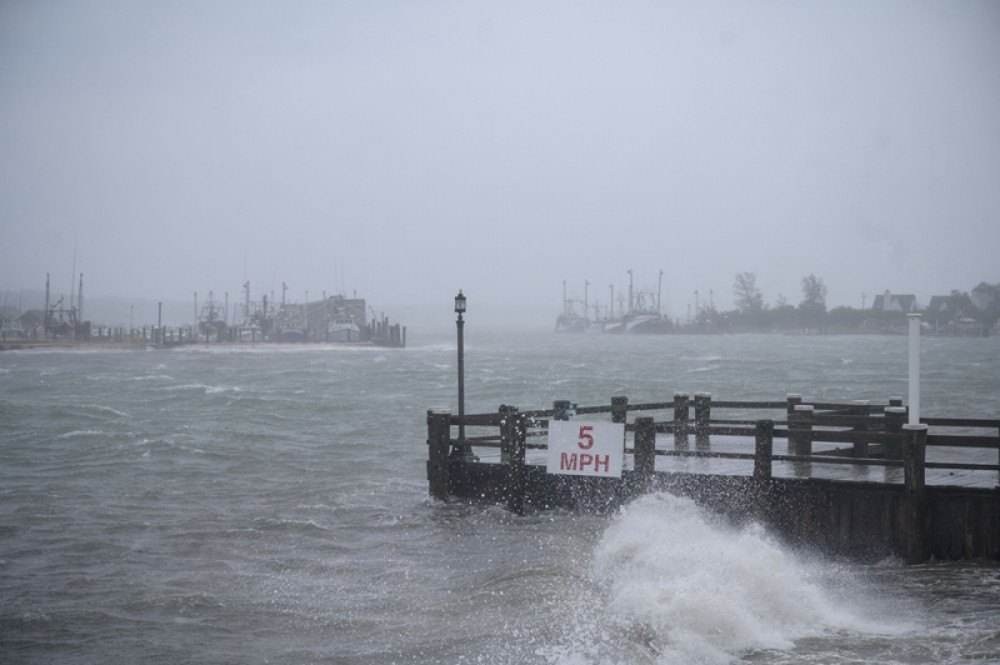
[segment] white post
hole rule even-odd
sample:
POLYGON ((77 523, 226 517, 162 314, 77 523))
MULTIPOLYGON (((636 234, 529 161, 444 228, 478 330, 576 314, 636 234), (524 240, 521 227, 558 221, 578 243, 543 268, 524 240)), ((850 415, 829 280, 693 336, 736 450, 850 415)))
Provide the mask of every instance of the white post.
POLYGON ((920 334, 921 313, 908 313, 908 343, 909 359, 908 366, 909 412, 908 425, 918 425, 920 421, 920 334))

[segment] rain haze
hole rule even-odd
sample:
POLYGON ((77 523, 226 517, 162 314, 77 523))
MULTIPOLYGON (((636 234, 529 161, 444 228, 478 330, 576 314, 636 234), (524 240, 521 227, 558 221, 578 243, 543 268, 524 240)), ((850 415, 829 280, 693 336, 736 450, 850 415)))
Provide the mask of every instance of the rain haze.
POLYGON ((0 664, 687 665, 839 663, 1000 664, 1000 1, 550 2, 181 2, 0 0, 0 664))
POLYGON ((178 4, 5 2, 0 8, 0 279, 6 288, 40 290, 48 270, 57 289, 69 291, 74 253, 90 295, 187 301, 193 291, 237 292, 244 278, 264 292, 288 283, 293 296, 355 290, 378 305, 448 305, 457 287, 465 288, 475 308, 523 309, 550 324, 560 305, 562 279, 577 293, 589 279, 593 301, 606 302, 610 283, 624 289, 630 267, 644 289, 664 270, 664 310, 681 317, 695 289, 730 307, 734 273, 754 271, 766 302, 799 302, 801 276, 814 272, 827 282, 830 305, 851 305, 886 289, 928 296, 995 281, 1000 232, 1000 7, 995 3, 410 3, 208 3, 178 4))

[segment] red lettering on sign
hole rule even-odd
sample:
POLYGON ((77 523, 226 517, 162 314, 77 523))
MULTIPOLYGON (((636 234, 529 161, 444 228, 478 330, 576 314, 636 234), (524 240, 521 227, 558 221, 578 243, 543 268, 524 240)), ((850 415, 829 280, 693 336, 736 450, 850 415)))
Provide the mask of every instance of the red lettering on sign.
POLYGON ((561 453, 560 462, 560 470, 569 470, 573 471, 577 470, 577 453, 571 453, 561 453))
POLYGON ((600 472, 600 467, 603 460, 604 470, 606 473, 609 472, 610 456, 608 455, 596 455, 594 462, 594 469, 595 473, 600 472))
POLYGON ((587 466, 593 462, 594 456, 586 453, 580 453, 579 456, 579 461, 580 471, 585 470, 587 466))
POLYGON ((579 438, 578 445, 580 448, 585 450, 589 449, 594 445, 594 441, 592 433, 593 429, 593 426, 587 425, 580 425, 578 437, 579 438))

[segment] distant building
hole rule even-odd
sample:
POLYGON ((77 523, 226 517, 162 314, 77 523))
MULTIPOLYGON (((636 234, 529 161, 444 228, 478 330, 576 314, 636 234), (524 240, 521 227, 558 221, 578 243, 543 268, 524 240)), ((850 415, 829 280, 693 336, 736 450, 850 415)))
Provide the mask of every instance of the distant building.
POLYGON ((915 295, 911 294, 894 294, 887 290, 882 294, 875 295, 872 305, 872 310, 887 312, 898 312, 909 313, 918 311, 918 306, 915 295))
POLYGON ((970 298, 972 303, 978 311, 985 312, 997 309, 1000 304, 1000 284, 994 286, 983 281, 973 289, 970 294, 970 298))
POLYGON ((944 295, 936 295, 931 297, 928 305, 924 313, 925 319, 933 322, 937 321, 943 323, 955 320, 960 317, 962 308, 960 299, 953 295, 948 296, 944 295))

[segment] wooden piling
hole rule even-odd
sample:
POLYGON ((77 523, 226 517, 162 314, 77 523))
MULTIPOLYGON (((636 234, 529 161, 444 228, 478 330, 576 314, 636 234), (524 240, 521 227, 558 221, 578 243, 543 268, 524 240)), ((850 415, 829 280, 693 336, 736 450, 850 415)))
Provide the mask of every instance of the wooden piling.
POLYGON ((626 396, 613 396, 611 399, 611 421, 614 423, 626 423, 627 419, 628 397, 626 396))
POLYGON ((674 444, 675 450, 686 450, 688 446, 689 416, 689 395, 685 393, 674 393, 674 444))
POLYGON ((812 454, 812 432, 814 412, 814 406, 799 404, 794 406, 794 410, 789 415, 788 427, 789 431, 788 444, 790 454, 795 455, 808 456, 812 454))
POLYGON ((510 464, 512 457, 514 447, 515 431, 515 423, 519 409, 515 406, 505 405, 500 405, 499 409, 500 421, 501 464, 510 464))
POLYGON ((786 394, 786 409, 787 415, 790 419, 792 414, 793 414, 796 406, 802 403, 802 398, 801 394, 791 393, 786 394))
POLYGON ((634 447, 634 468, 643 487, 648 487, 652 480, 655 469, 655 441, 656 431, 653 417, 646 416, 635 418, 634 447))
POLYGON ((694 405, 695 429, 696 437, 707 437, 711 418, 711 393, 703 392, 699 392, 694 394, 694 405))
POLYGON ((890 406, 885 409, 884 416, 886 432, 895 436, 895 440, 887 442, 883 447, 883 457, 886 459, 901 459, 902 453, 901 439, 903 426, 906 420, 907 412, 906 408, 901 406, 890 406))
POLYGON ((427 467, 430 494, 433 498, 442 500, 446 499, 449 493, 450 416, 450 411, 444 410, 428 410, 427 415, 428 439, 429 453, 427 467))
POLYGON ((551 419, 561 421, 569 421, 569 412, 572 406, 571 400, 555 400, 553 403, 553 415, 551 419))
POLYGON ((755 439, 754 468, 753 477, 758 480, 770 480, 772 475, 773 436, 774 424, 773 420, 757 420, 755 427, 755 439))
POLYGON ((903 440, 902 451, 904 474, 904 501, 901 523, 903 549, 908 563, 919 563, 927 560, 929 555, 927 533, 927 513, 925 479, 925 457, 928 426, 924 424, 912 425, 906 423, 903 427, 903 440))
MULTIPOLYGON (((867 418, 869 415, 869 410, 870 400, 855 400, 853 407, 849 409, 850 413, 867 418)), ((869 446, 868 442, 861 440, 855 440, 853 443, 853 456, 859 458, 867 458, 869 455, 869 446)), ((867 423, 854 426, 854 431, 859 432, 866 432, 870 429, 867 423)))
POLYGON ((523 515, 525 511, 526 477, 526 447, 527 419, 525 414, 516 413, 512 415, 513 425, 513 431, 511 455, 510 462, 508 466, 507 503, 508 510, 519 515, 523 515))

